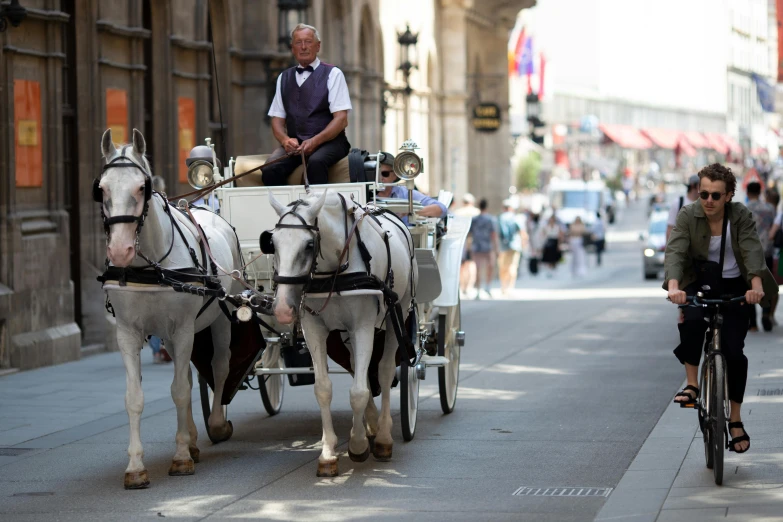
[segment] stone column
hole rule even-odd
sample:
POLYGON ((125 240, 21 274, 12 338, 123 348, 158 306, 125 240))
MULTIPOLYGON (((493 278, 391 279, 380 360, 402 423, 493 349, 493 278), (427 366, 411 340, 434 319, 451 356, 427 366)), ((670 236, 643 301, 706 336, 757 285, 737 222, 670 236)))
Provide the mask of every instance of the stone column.
POLYGON ((454 192, 457 198, 468 191, 468 166, 467 91, 467 69, 466 10, 472 6, 472 0, 441 0, 440 19, 440 34, 436 35, 442 53, 440 70, 444 74, 442 108, 442 126, 440 130, 443 146, 443 188, 454 192))

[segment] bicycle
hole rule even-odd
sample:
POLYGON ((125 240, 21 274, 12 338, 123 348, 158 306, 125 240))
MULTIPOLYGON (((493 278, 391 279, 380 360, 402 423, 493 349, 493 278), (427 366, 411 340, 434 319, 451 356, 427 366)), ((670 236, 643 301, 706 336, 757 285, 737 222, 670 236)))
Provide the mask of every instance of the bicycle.
POLYGON ((744 296, 727 299, 706 299, 701 291, 694 296, 688 296, 687 300, 691 305, 680 305, 706 308, 709 318, 709 326, 707 331, 711 336, 710 342, 704 344, 705 356, 701 366, 699 386, 699 394, 693 407, 698 407, 698 418, 704 441, 706 465, 708 469, 712 469, 716 485, 721 485, 723 480, 724 450, 729 447, 729 435, 726 422, 730 414, 729 407, 725 358, 721 350, 721 329, 723 322, 723 307, 746 302, 744 296))

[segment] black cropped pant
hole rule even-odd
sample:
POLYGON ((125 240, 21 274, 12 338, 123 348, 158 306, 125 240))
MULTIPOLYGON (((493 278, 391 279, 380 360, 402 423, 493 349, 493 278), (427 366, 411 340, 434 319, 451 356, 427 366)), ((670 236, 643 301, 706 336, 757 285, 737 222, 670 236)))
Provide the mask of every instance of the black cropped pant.
MULTIPOLYGON (((348 155, 350 151, 350 144, 343 133, 332 140, 323 144, 311 155, 307 159, 307 176, 310 184, 326 184, 328 180, 328 171, 330 167, 348 155)), ((275 164, 262 169, 262 180, 265 186, 280 186, 288 184, 288 177, 298 166, 302 165, 301 155, 294 155, 275 164)))
MULTIPOLYGON (((725 306, 723 313, 724 320, 721 328, 722 336, 721 350, 725 357, 729 399, 742 404, 747 381, 748 361, 743 351, 745 338, 749 327, 749 305, 739 306, 725 306)), ((685 320, 678 325, 680 336, 680 344, 673 352, 680 362, 695 366, 699 365, 707 330, 709 323, 705 321, 703 315, 699 316, 699 310, 685 308, 685 320)), ((742 277, 730 279, 723 279, 724 293, 736 296, 744 295, 748 289, 748 285, 742 277)), ((692 285, 684 289, 688 295, 694 295, 697 290, 697 285, 692 285)), ((707 336, 706 342, 711 342, 711 337, 707 336)))

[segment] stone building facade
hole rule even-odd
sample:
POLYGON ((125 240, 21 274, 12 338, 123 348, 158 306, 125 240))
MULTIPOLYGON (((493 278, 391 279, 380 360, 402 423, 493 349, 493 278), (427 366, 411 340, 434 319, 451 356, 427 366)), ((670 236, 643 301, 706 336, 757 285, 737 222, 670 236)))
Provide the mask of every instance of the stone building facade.
MULTIPOLYGON (((111 319, 104 309, 105 298, 96 279, 105 261, 105 243, 98 206, 91 200, 92 181, 103 171, 99 143, 102 132, 109 126, 117 143, 137 127, 145 135, 153 173, 164 177, 170 195, 186 191, 184 160, 190 148, 209 136, 229 156, 269 152, 276 147, 266 116, 277 74, 290 63, 290 52, 279 48, 277 0, 21 0, 29 14, 19 27, 0 33, 0 195, 0 367, 30 368, 78 359, 85 350, 100 351, 111 345, 111 319)), ((453 188, 459 193, 469 190, 483 195, 507 190, 508 152, 507 123, 493 136, 477 136, 469 128, 470 103, 490 96, 507 109, 507 87, 491 79, 505 71, 507 33, 516 11, 535 0, 491 0, 475 6, 468 0, 431 0, 425 33, 429 35, 418 51, 424 58, 408 108, 413 136, 426 144, 430 189, 453 188)), ((337 65, 345 72, 353 102, 347 133, 352 145, 368 150, 395 149, 404 138, 394 113, 401 110, 392 104, 383 135, 384 82, 396 83, 396 46, 389 55, 389 42, 396 42, 396 30, 422 16, 421 2, 411 10, 395 10, 388 0, 311 0, 307 21, 321 30, 323 60, 337 65), (389 18, 381 10, 395 11, 389 18)))

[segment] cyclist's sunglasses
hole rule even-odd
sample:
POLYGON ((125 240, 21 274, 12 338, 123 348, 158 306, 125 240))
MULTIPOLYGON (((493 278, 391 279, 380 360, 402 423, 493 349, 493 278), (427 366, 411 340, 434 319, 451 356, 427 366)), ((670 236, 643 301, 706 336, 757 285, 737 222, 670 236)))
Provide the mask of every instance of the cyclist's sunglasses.
POLYGON ((707 200, 711 196, 713 201, 717 201, 726 193, 716 192, 700 191, 699 195, 702 200, 707 200))

